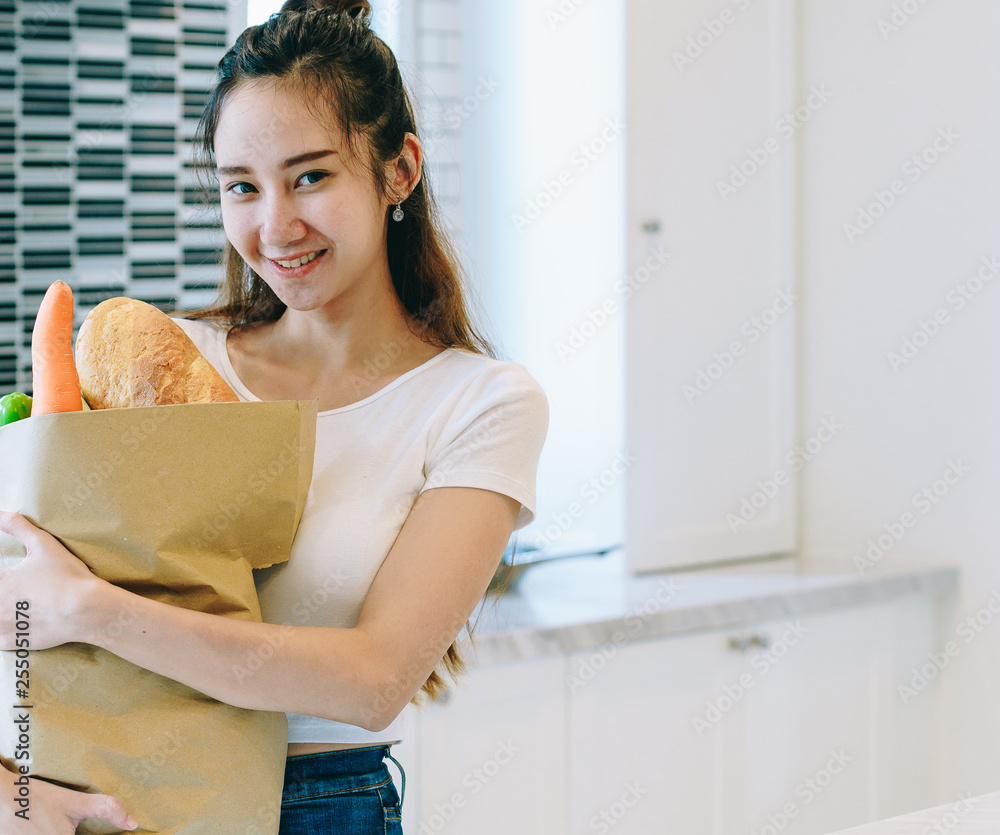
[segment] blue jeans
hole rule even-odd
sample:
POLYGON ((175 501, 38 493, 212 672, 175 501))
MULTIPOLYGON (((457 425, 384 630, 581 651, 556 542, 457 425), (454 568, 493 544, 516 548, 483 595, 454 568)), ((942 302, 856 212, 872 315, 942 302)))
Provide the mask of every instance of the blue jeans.
POLYGON ((402 800, 395 788, 385 758, 392 760, 401 773, 401 793, 405 798, 405 775, 399 763, 390 753, 390 745, 362 748, 291 757, 286 760, 285 777, 281 806, 279 835, 402 835, 401 814, 402 800))

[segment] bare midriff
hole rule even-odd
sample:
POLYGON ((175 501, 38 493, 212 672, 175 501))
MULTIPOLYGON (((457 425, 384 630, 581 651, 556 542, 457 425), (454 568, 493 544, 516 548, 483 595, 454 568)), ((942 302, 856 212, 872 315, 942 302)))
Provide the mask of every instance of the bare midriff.
POLYGON ((289 743, 288 748, 287 757, 299 756, 338 750, 345 750, 372 747, 381 747, 392 744, 396 744, 398 740, 389 742, 365 744, 349 743, 289 743))

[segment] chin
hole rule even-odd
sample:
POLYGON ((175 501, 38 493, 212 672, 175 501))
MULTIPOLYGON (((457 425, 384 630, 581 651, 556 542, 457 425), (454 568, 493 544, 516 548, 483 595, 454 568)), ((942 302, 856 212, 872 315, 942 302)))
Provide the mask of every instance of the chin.
POLYGON ((309 312, 320 308, 323 306, 322 302, 312 299, 305 299, 292 297, 288 298, 276 293, 279 300, 284 304, 286 308, 300 312, 309 312))

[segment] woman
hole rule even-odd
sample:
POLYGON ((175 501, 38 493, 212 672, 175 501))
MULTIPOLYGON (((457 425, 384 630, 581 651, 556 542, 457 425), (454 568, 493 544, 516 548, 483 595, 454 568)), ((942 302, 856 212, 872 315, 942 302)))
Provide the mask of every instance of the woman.
MULTIPOLYGON (((177 320, 243 400, 318 399, 317 439, 313 481, 289 562, 258 574, 263 624, 237 621, 145 600, 98 579, 56 540, 15 513, 0 512, 0 529, 23 542, 29 555, 0 582, 0 606, 11 612, 16 599, 32 599, 32 647, 39 649, 72 641, 94 643, 133 663, 238 707, 284 711, 289 717, 289 747, 280 823, 282 833, 398 833, 401 802, 384 759, 401 734, 402 710, 422 691, 433 696, 444 687, 437 669, 462 670, 454 641, 485 592, 511 534, 534 517, 534 479, 548 420, 546 396, 522 366, 497 360, 469 323, 455 261, 434 220, 412 109, 392 52, 368 29, 369 3, 288 1, 280 14, 244 33, 219 64, 220 80, 205 109, 197 146, 216 174, 226 237, 226 276, 218 305, 177 320), (248 685, 230 675, 234 661, 266 643, 279 648, 248 685), (134 605, 139 614, 116 639, 99 630, 111 610, 134 605), (303 605, 320 586, 329 592, 320 605, 303 605)), ((12 832, 70 833, 83 817, 102 817, 123 828, 134 828, 122 800, 39 784, 32 792, 33 822, 12 832)), ((0 648, 13 649, 13 626, 0 621, 0 648)), ((0 805, 14 795, 0 785, 0 805)))

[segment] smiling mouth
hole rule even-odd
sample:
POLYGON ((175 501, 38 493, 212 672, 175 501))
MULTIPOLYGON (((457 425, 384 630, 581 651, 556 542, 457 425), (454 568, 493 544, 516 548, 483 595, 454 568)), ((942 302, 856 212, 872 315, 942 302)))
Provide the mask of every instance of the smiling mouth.
POLYGON ((308 255, 289 261, 270 259, 273 263, 277 264, 285 268, 296 268, 302 265, 310 262, 326 251, 324 250, 319 250, 308 254, 308 255))

